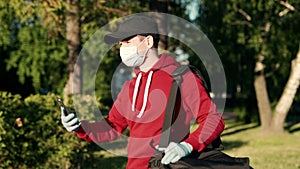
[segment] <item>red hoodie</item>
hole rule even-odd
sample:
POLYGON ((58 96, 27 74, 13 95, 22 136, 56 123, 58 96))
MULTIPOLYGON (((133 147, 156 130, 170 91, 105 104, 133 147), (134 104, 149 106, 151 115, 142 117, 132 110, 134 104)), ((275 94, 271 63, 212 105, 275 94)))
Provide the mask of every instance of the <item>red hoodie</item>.
MULTIPOLYGON (((125 129, 129 127, 130 133, 127 150, 128 152, 128 158, 127 169, 143 169, 147 168, 149 159, 155 151, 155 146, 158 145, 162 129, 167 101, 170 91, 173 78, 170 74, 176 69, 179 65, 172 57, 162 54, 158 62, 147 72, 143 72, 135 70, 137 77, 125 83, 111 109, 107 118, 100 122, 90 123, 86 121, 82 121, 82 127, 76 132, 78 137, 88 141, 99 142, 106 142, 114 140, 120 137, 125 129)), ((183 75, 183 81, 180 89, 181 97, 181 107, 176 119, 172 126, 171 135, 171 140, 175 142, 184 141, 192 145, 193 150, 200 151, 207 147, 211 142, 221 134, 224 129, 224 124, 221 113, 217 112, 215 105, 208 96, 200 80, 192 72, 188 72, 183 75), (198 128, 190 134, 190 124, 193 117, 199 124, 198 128)))

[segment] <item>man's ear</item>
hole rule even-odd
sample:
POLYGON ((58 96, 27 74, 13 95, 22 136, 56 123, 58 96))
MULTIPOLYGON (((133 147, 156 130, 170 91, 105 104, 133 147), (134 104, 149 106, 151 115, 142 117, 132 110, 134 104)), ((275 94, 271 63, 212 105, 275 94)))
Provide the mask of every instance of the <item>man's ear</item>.
POLYGON ((148 48, 152 48, 154 45, 154 38, 150 35, 145 38, 147 38, 146 41, 148 48))

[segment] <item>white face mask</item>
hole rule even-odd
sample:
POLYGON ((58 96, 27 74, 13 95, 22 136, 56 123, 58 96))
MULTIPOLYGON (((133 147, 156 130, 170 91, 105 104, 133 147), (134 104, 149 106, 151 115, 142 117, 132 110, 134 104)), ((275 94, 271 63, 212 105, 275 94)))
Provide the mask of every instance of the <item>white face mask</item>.
POLYGON ((142 44, 145 39, 136 46, 132 46, 128 47, 122 46, 120 48, 120 55, 123 63, 129 67, 135 67, 139 66, 144 62, 145 58, 146 55, 150 48, 149 48, 145 51, 143 55, 138 54, 138 47, 142 44))

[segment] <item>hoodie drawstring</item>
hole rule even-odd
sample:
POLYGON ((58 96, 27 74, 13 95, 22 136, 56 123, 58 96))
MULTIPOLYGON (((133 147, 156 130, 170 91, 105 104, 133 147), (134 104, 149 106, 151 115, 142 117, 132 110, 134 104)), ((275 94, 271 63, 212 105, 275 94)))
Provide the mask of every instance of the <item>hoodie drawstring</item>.
POLYGON ((133 99, 132 104, 132 110, 134 113, 135 109, 135 106, 137 94, 140 82, 142 75, 142 73, 139 73, 136 81, 134 89, 133 97, 132 101, 133 99))
MULTIPOLYGON (((143 100, 143 104, 141 110, 137 116, 139 118, 141 118, 145 111, 147 103, 149 92, 150 85, 152 80, 153 71, 150 71, 148 76, 147 79, 143 100)), ((136 101, 138 90, 140 84, 141 76, 142 78, 142 73, 139 73, 135 84, 133 96, 132 101, 133 99, 132 104, 132 109, 133 113, 135 111, 135 107, 136 101)))

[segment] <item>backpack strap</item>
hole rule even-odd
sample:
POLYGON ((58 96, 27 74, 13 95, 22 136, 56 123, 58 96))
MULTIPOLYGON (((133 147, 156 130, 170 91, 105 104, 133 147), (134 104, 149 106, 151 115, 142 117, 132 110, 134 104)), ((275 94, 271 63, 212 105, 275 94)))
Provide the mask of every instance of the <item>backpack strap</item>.
MULTIPOLYGON (((162 129, 163 132, 160 139, 159 148, 166 148, 168 145, 170 140, 171 126, 174 120, 175 110, 176 104, 175 106, 176 99, 178 96, 179 90, 178 90, 183 80, 182 76, 189 71, 192 71, 202 82, 209 97, 210 97, 209 92, 209 90, 207 84, 204 79, 202 73, 195 67, 191 65, 187 66, 188 65, 181 65, 175 69, 171 74, 173 78, 171 89, 168 99, 168 101, 166 109, 166 113, 162 129)), ((224 148, 220 136, 214 140, 211 144, 214 149, 223 150, 224 148)))
POLYGON ((179 66, 173 71, 171 75, 172 75, 173 79, 174 78, 178 85, 182 85, 181 84, 183 80, 182 75, 183 75, 190 70, 189 67, 190 66, 185 65, 181 65, 179 66))
POLYGON ((178 85, 181 85, 183 78, 182 80, 182 75, 183 75, 189 71, 190 71, 196 75, 197 75, 197 76, 201 81, 209 97, 210 97, 209 91, 210 91, 206 82, 203 75, 202 75, 201 71, 194 66, 192 65, 181 65, 177 68, 176 68, 172 74, 173 78, 176 80, 178 85))
POLYGON ((197 75, 198 78, 202 81, 203 85, 206 90, 206 91, 208 94, 208 96, 210 96, 209 93, 210 89, 209 91, 208 85, 205 80, 203 75, 202 75, 201 71, 194 66, 192 65, 188 65, 190 66, 186 66, 196 75, 197 75))
POLYGON ((179 84, 180 86, 183 80, 181 76, 189 70, 188 67, 184 66, 179 66, 173 71, 171 75, 173 78, 172 84, 170 92, 168 99, 164 121, 162 128, 162 134, 160 138, 159 147, 160 148, 167 148, 167 145, 168 147, 170 140, 171 128, 173 121, 174 123, 174 117, 176 112, 175 106, 176 100, 179 94, 179 84))
POLYGON ((178 91, 178 87, 179 88, 175 79, 173 79, 170 93, 169 95, 166 109, 166 113, 164 118, 164 122, 162 128, 162 133, 160 138, 159 147, 160 148, 167 148, 167 145, 168 147, 170 141, 171 127, 172 123, 174 122, 175 110, 176 105, 175 105, 179 89, 178 91))

